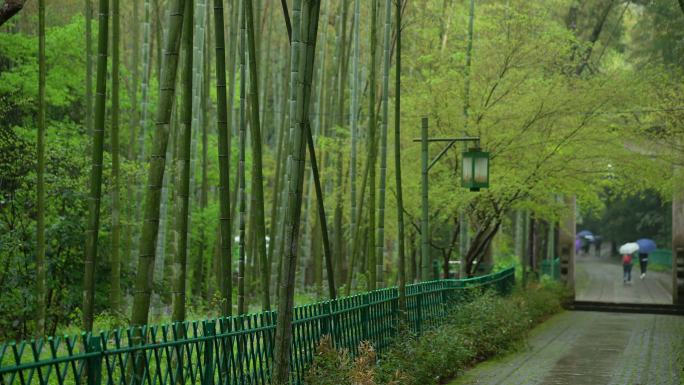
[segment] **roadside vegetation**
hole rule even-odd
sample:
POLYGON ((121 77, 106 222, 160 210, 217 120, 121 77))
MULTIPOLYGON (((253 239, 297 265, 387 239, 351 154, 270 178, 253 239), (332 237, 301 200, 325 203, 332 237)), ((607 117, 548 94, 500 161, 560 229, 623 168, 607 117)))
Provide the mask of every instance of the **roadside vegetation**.
POLYGON ((401 335, 386 353, 378 355, 372 345, 367 342, 362 342, 355 357, 345 350, 338 350, 333 347, 329 338, 322 339, 316 356, 306 378, 306 385, 347 384, 351 385, 440 384, 459 375, 467 368, 477 363, 522 347, 531 329, 551 316, 562 311, 562 303, 567 297, 567 292, 558 282, 544 280, 529 284, 525 290, 519 287, 509 297, 499 297, 489 291, 479 295, 471 301, 455 307, 442 326, 430 330, 419 336, 407 332, 401 335))

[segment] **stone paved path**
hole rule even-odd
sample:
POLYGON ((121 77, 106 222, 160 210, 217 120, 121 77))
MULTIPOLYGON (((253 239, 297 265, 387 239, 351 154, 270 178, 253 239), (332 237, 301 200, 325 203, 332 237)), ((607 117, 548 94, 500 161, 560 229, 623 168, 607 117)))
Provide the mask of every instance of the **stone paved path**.
POLYGON ((491 385, 570 385, 671 385, 684 384, 680 371, 684 364, 684 317, 659 315, 587 312, 575 311, 558 314, 532 331, 528 345, 520 351, 497 360, 478 365, 450 385, 482 384, 491 385))
POLYGON ((577 257, 576 262, 576 299, 587 301, 633 303, 672 304, 671 289, 672 279, 670 273, 657 272, 649 271, 644 280, 640 280, 638 261, 634 264, 632 274, 632 284, 624 285, 622 279, 622 267, 619 260, 615 259, 586 257, 577 257))

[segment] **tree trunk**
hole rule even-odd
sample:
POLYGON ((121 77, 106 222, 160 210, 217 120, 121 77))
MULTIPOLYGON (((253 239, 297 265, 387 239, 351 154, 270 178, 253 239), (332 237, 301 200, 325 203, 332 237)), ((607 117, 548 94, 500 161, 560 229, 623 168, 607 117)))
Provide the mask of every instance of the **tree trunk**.
MULTIPOLYGON (((131 63, 132 82, 129 92, 131 103, 131 107, 129 121, 129 135, 127 159, 132 162, 136 159, 136 148, 135 144, 138 136, 138 126, 140 117, 138 107, 138 91, 140 75, 139 67, 140 55, 140 51, 139 40, 140 36, 138 3, 133 3, 133 20, 132 65, 131 63)), ((121 275, 125 277, 130 270, 133 252, 134 224, 134 220, 137 216, 137 211, 135 208, 135 198, 137 182, 133 174, 127 179, 126 194, 126 203, 123 211, 125 215, 123 252, 121 264, 121 275)), ((123 291, 122 296, 126 293, 123 291)))
MULTIPOLYGON (((464 97, 463 112, 464 124, 463 135, 468 136, 469 113, 470 105, 470 74, 472 58, 472 53, 474 26, 475 0, 470 0, 469 7, 469 19, 467 40, 466 53, 466 62, 464 68, 464 97)), ((459 216, 460 235, 459 236, 459 246, 461 258, 460 271, 460 277, 464 277, 464 275, 469 275, 470 268, 467 264, 467 252, 469 249, 469 229, 468 218, 463 209, 459 216)), ((464 151, 468 145, 464 143, 464 151)))
MULTIPOLYGON (((3 5, 0 8, 0 26, 1 26, 17 13, 21 10, 26 2, 26 0, 5 0, 3 5)), ((39 0, 39 13, 40 9, 41 0, 39 0)))
POLYGON ((473 277, 476 273, 494 237, 498 232, 501 223, 499 218, 493 219, 494 223, 486 223, 481 225, 481 226, 475 234, 466 255, 466 277, 473 277))
POLYGON ((250 0, 247 8, 246 17, 248 40, 248 47, 242 47, 249 49, 249 73, 250 85, 249 96, 251 116, 250 127, 252 151, 252 174, 254 190, 252 194, 254 195, 256 207, 253 207, 255 219, 256 253, 260 257, 261 272, 262 310, 270 310, 269 272, 265 239, 265 217, 262 167, 262 153, 261 148, 262 142, 259 110, 259 91, 257 73, 254 18, 250 0))
MULTIPOLYGON (((359 28, 360 22, 360 0, 355 0, 354 27, 354 49, 353 74, 350 87, 351 97, 350 123, 351 127, 350 174, 350 187, 351 191, 350 198, 350 211, 351 224, 350 228, 351 240, 349 250, 354 250, 353 242, 354 243, 358 225, 357 210, 357 185, 356 181, 357 167, 357 118, 356 113, 358 110, 358 98, 359 76, 358 66, 360 49, 359 46, 359 38, 360 32, 359 28)), ((349 276, 353 276, 353 263, 349 264, 349 276)), ((347 280, 348 284, 352 280, 348 278, 347 280)), ((350 292, 349 286, 346 293, 350 292)))
POLYGON ((240 43, 239 49, 240 61, 240 99, 239 122, 239 156, 238 160, 239 190, 238 196, 239 212, 239 258, 238 262, 237 293, 237 313, 240 315, 245 313, 245 260, 245 223, 246 219, 245 169, 246 131, 246 122, 245 118, 246 110, 246 68, 245 58, 246 54, 245 37, 246 33, 245 28, 245 8, 251 8, 251 3, 248 4, 243 1, 241 14, 240 43))
POLYGON ((421 238, 421 261, 420 280, 427 281, 430 273, 430 241, 429 218, 429 213, 428 209, 429 205, 428 186, 429 186, 428 171, 428 117, 423 117, 421 124, 421 226, 420 230, 421 238))
POLYGON ((222 299, 222 316, 229 316, 232 312, 232 259, 231 252, 232 236, 229 194, 230 190, 229 183, 230 161, 230 136, 228 132, 228 117, 226 95, 225 46, 223 8, 223 0, 214 0, 214 18, 216 53, 217 114, 219 176, 220 236, 219 269, 222 273, 219 285, 222 299))
POLYGON ((185 320, 186 306, 186 269, 188 234, 189 194, 190 180, 190 159, 192 128, 193 60, 193 33, 194 7, 193 0, 185 0, 185 6, 182 35, 182 52, 184 60, 181 77, 181 98, 182 104, 180 128, 178 135, 179 142, 176 167, 178 179, 176 198, 177 205, 176 230, 177 247, 174 268, 174 281, 172 321, 181 322, 185 320))
POLYGON ((274 384, 280 385, 288 383, 291 345, 295 274, 296 268, 301 210, 303 175, 303 167, 305 160, 306 119, 308 111, 307 104, 313 70, 313 65, 320 4, 317 0, 303 0, 294 0, 291 48, 291 70, 290 115, 292 136, 290 143, 289 177, 288 184, 287 211, 285 231, 285 252, 283 260, 279 296, 274 353, 274 384))
POLYGON ((380 177, 378 195, 379 195, 378 214, 378 221, 376 247, 376 288, 382 288, 384 285, 383 269, 384 265, 384 244, 385 240, 384 233, 386 189, 387 151, 388 108, 389 91, 390 48, 391 12, 392 14, 391 0, 386 0, 385 11, 384 41, 383 46, 384 50, 383 69, 382 98, 382 123, 380 137, 380 177))
POLYGON ((102 182, 102 167, 105 115, 108 36, 108 20, 109 4, 108 0, 99 0, 97 77, 94 128, 93 133, 93 142, 91 158, 91 168, 89 198, 89 212, 88 227, 86 233, 84 288, 83 319, 85 330, 89 332, 92 328, 94 313, 95 269, 97 258, 97 250, 99 230, 101 188, 102 182))
POLYGON ((401 22, 402 0, 396 0, 396 6, 395 10, 397 43, 395 65, 396 65, 395 76, 395 128, 394 132, 395 172, 395 179, 397 215, 397 229, 398 233, 397 237, 398 247, 398 278, 399 300, 399 308, 404 315, 406 312, 406 285, 404 227, 403 212, 403 200, 401 171, 400 114, 401 66, 401 22))
MULTIPOLYGON (((150 17, 150 0, 144 0, 144 13, 142 55, 143 68, 142 71, 141 94, 141 109, 138 138, 138 161, 142 164, 147 163, 145 144, 145 140, 147 132, 149 101, 149 84, 151 72, 151 53, 150 38, 151 34, 150 17)), ((140 184, 137 188, 137 198, 134 204, 136 214, 134 218, 139 219, 142 224, 142 216, 141 203, 143 198, 142 193, 144 189, 143 182, 141 179, 140 184)), ((137 227, 132 240, 132 247, 139 250, 140 234, 141 227, 137 227)), ((130 262, 135 263, 135 261, 130 262)))
POLYGON ((86 99, 85 103, 86 107, 85 115, 86 121, 86 132, 90 137, 93 133, 93 96, 92 87, 93 89, 92 80, 93 75, 92 50, 92 7, 91 0, 85 0, 85 29, 86 51, 86 99))
POLYGON ((38 34, 39 38, 38 56, 39 74, 38 117, 37 125, 38 129, 37 138, 37 180, 36 243, 36 310, 36 327, 35 334, 38 338, 45 333, 46 306, 46 276, 45 249, 45 157, 46 105, 45 98, 46 76, 45 43, 45 0, 39 0, 38 4, 39 16, 38 34))
POLYGON ((589 40, 590 45, 589 46, 581 57, 581 61, 576 70, 576 75, 581 75, 583 71, 587 68, 590 60, 594 45, 599 38, 609 14, 615 4, 615 0, 609 0, 602 12, 596 24, 592 30, 589 40))
POLYGON ((173 103, 175 98, 175 89, 177 68, 184 9, 184 0, 174 0, 171 5, 168 21, 169 28, 164 44, 164 62, 161 73, 159 105, 157 111, 153 150, 151 155, 144 207, 144 217, 135 285, 135 294, 131 320, 131 325, 143 325, 147 323, 150 303, 152 276, 154 270, 155 256, 155 246, 159 223, 159 209, 169 135, 169 129, 173 103))
POLYGON ((111 233, 111 254, 110 258, 111 272, 110 307, 116 313, 122 309, 122 299, 120 277, 121 279, 120 214, 120 166, 119 121, 120 104, 119 69, 120 64, 119 45, 120 26, 119 19, 119 0, 112 0, 112 92, 111 145, 112 168, 111 173, 112 224, 111 233))
POLYGON ((524 224, 523 211, 518 209, 519 210, 515 210, 515 218, 514 222, 515 226, 514 231, 514 253, 518 258, 522 258, 524 251, 524 224))
POLYGON ((368 229, 368 258, 367 269, 368 273, 367 282, 367 286, 368 290, 375 290, 377 277, 376 272, 376 246, 375 242, 376 222, 376 190, 376 173, 377 147, 376 138, 377 124, 375 104, 376 104, 376 69, 377 31, 377 16, 378 0, 371 0, 371 16, 370 51, 371 61, 370 59, 369 100, 369 135, 367 140, 368 148, 369 178, 368 229))
MULTIPOLYGON (((199 212, 202 219, 208 203, 208 180, 207 169, 208 121, 207 104, 209 81, 207 38, 208 33, 206 28, 208 9, 204 0, 198 0, 196 4, 193 36, 194 40, 194 56, 201 60, 193 60, 193 83, 192 127, 201 130, 200 161, 199 212)), ((204 224, 200 224, 198 238, 198 249, 191 262, 194 267, 192 271, 190 292, 196 298, 192 298, 195 303, 200 303, 204 296, 204 263, 206 243, 206 230, 204 224)))
MULTIPOLYGON (((346 243, 344 239, 342 218, 344 207, 343 179, 344 169, 344 160, 342 148, 342 134, 338 134, 337 143, 338 148, 336 154, 336 177, 335 181, 337 194, 334 215, 334 229, 335 239, 334 246, 335 254, 334 258, 336 266, 336 281, 340 286, 344 281, 344 258, 346 254, 344 250, 346 243)), ((343 90, 346 86, 347 69, 345 65, 347 62, 345 52, 346 28, 349 2, 344 1, 340 2, 341 14, 339 21, 339 28, 338 57, 336 61, 338 62, 338 89, 343 90)), ((345 92, 337 92, 338 97, 337 104, 337 124, 340 128, 344 126, 344 110, 345 92)))

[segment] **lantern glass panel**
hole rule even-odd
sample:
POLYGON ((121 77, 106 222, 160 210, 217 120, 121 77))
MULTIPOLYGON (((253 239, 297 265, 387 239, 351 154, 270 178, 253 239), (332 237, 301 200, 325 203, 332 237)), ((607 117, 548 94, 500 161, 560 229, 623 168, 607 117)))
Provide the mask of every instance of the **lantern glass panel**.
POLYGON ((475 160, 474 175, 474 179, 475 183, 480 184, 484 184, 488 183, 488 157, 476 157, 475 160))
POLYGON ((473 159, 470 154, 464 153, 462 164, 462 179, 464 184, 468 184, 472 183, 473 179, 473 159))

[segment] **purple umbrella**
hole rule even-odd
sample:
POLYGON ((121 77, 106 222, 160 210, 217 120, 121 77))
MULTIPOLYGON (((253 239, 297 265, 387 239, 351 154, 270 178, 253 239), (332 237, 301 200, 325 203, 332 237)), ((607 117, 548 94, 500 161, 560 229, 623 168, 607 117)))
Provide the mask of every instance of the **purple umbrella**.
POLYGON ((593 233, 591 231, 587 230, 582 230, 575 235, 578 237, 593 237, 593 233))
POLYGON ((635 242, 639 245, 639 253, 644 254, 648 254, 652 252, 657 248, 656 244, 653 240, 649 239, 640 239, 635 242))

